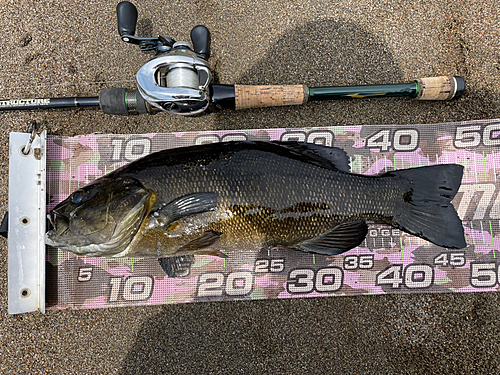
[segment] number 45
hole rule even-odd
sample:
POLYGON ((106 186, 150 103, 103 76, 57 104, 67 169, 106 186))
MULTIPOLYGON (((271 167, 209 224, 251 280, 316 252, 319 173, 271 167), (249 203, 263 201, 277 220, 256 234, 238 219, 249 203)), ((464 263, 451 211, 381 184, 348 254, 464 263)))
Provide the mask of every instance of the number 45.
POLYGON ((434 257, 434 265, 439 265, 443 267, 451 266, 452 267, 459 267, 464 266, 466 262, 465 253, 445 253, 447 252, 439 254, 435 259, 434 257))

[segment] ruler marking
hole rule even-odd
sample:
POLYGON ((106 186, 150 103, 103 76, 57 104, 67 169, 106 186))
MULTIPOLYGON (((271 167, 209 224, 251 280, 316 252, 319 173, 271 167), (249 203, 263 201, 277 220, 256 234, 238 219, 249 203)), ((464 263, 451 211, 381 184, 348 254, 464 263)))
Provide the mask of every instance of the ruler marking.
MULTIPOLYGON (((472 221, 470 222, 471 226, 471 230, 474 230, 473 226, 473 222, 472 221)), ((473 244, 476 245, 475 237, 473 235, 472 239, 473 237, 473 244)))
POLYGON ((474 151, 474 158, 475 174, 475 182, 478 183, 478 176, 477 163, 477 159, 476 155, 477 155, 474 151))
POLYGON ((484 172, 485 182, 487 182, 487 171, 486 160, 485 153, 483 150, 483 156, 484 172))
POLYGON ((496 254, 495 250, 494 239, 492 229, 492 224, 490 219, 489 223, 490 233, 491 242, 493 253, 493 257, 496 258, 496 254))
POLYGON ((480 222, 481 232, 484 244, 485 242, 486 244, 486 241, 484 235, 484 231, 482 219, 480 222))
POLYGON ((402 237, 400 237, 401 254, 402 261, 404 261, 404 249, 403 244, 402 237))

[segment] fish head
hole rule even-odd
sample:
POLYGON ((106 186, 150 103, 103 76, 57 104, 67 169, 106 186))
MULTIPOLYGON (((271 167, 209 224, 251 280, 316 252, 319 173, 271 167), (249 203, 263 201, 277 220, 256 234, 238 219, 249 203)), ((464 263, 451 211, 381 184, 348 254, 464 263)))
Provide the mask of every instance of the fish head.
POLYGON ((112 178, 104 177, 74 192, 51 211, 48 216, 50 222, 53 228, 46 234, 46 244, 81 255, 96 256, 117 256, 127 250, 134 239, 144 227, 147 217, 156 200, 156 195, 150 190, 144 187, 139 180, 129 177, 112 178))

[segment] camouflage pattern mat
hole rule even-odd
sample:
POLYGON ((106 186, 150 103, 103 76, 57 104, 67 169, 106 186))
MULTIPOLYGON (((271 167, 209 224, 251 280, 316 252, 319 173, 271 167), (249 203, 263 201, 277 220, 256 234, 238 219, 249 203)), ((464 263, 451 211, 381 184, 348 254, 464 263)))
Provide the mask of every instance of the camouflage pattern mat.
POLYGON ((167 278, 156 259, 124 258, 119 259, 82 257, 52 248, 47 249, 46 308, 51 309, 72 308, 76 309, 121 306, 246 299, 294 298, 396 293, 435 293, 499 291, 500 263, 496 256, 500 246, 500 199, 497 176, 500 170, 500 119, 468 122, 399 126, 370 125, 321 128, 250 130, 130 135, 93 135, 70 137, 49 136, 47 142, 47 187, 49 194, 48 211, 76 189, 130 161, 163 149, 213 142, 241 140, 298 140, 342 148, 350 155, 351 172, 371 175, 393 170, 438 164, 457 163, 465 167, 462 185, 453 202, 463 222, 468 247, 459 251, 442 248, 388 226, 370 225, 366 240, 361 245, 340 256, 331 257, 281 250, 252 253, 244 250, 226 259, 197 254, 191 269, 175 278, 167 278))

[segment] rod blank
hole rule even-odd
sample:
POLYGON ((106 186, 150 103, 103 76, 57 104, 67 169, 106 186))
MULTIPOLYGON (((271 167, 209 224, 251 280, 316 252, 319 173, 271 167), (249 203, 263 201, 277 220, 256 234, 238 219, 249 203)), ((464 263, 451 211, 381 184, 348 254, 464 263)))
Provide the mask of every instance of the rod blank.
POLYGON ((45 98, 23 99, 14 99, 0 100, 0 111, 7 110, 33 110, 40 109, 63 108, 86 107, 99 107, 99 97, 67 97, 65 98, 45 98))
MULTIPOLYGON (((401 97, 405 96, 421 100, 449 100, 462 96, 465 89, 465 83, 463 78, 455 76, 443 77, 420 78, 410 83, 350 86, 308 87, 304 85, 273 85, 265 86, 243 85, 211 85, 210 89, 211 97, 211 103, 218 108, 245 109, 251 108, 296 105, 301 105, 310 101, 375 98, 386 97, 401 97)), ((80 97, 33 99, 20 99, 0 100, 0 110, 29 110, 59 108, 90 107, 100 107, 106 114, 125 115, 139 113, 153 113, 158 110, 150 107, 137 90, 128 90, 124 88, 103 89, 98 97, 80 97)))

